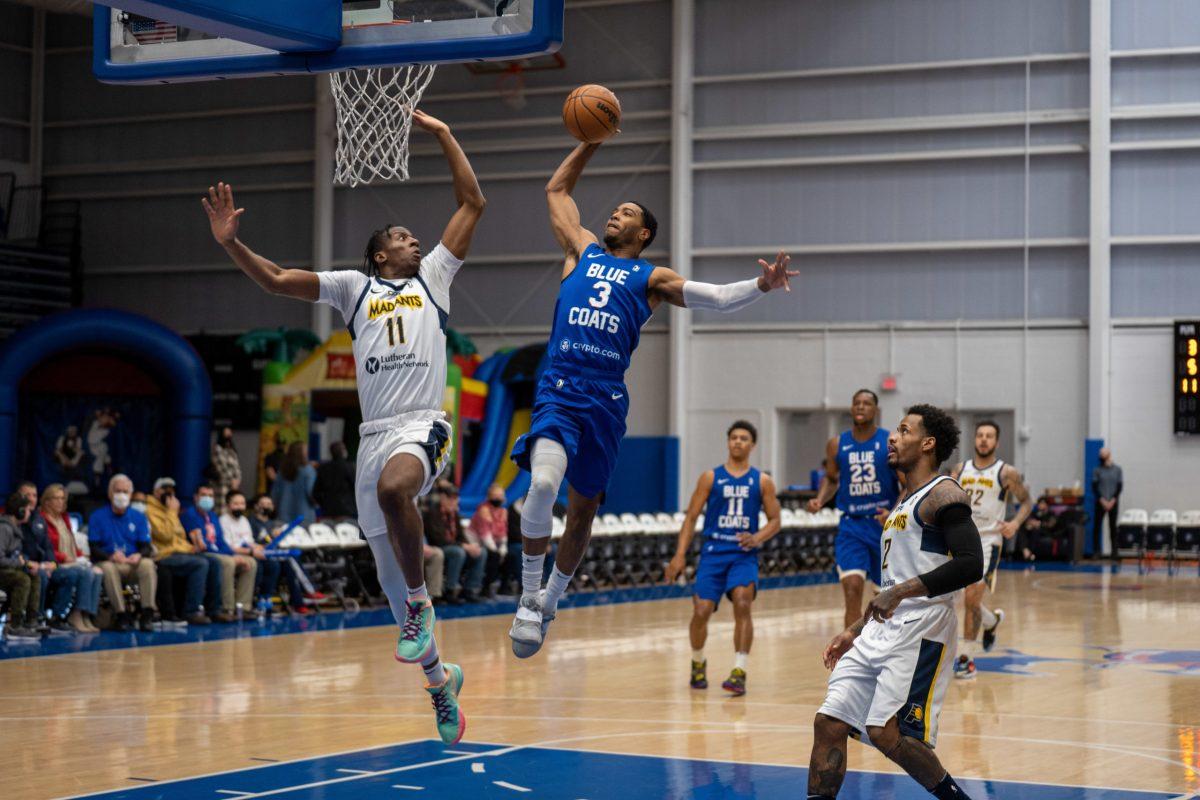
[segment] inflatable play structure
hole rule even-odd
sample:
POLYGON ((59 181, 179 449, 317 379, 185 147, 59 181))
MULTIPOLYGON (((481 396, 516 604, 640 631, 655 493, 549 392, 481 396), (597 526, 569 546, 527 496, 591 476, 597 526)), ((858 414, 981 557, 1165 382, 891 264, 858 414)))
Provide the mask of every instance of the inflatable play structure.
POLYGON ((51 480, 81 484, 101 493, 113 471, 128 471, 142 489, 162 473, 176 478, 182 496, 189 496, 201 480, 209 459, 212 387, 202 359, 185 339, 150 319, 121 310, 77 309, 51 315, 17 332, 0 349, 0 491, 9 491, 18 480, 31 478, 43 485, 51 480))

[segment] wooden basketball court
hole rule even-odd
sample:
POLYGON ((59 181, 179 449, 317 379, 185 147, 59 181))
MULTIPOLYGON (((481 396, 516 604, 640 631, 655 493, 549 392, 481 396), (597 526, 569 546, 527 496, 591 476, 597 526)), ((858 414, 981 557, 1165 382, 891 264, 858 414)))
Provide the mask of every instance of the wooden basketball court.
MULTIPOLYGON (((0 661, 7 747, 0 751, 0 797, 50 798, 113 790, 112 797, 386 797, 426 791, 442 780, 450 797, 801 797, 804 771, 808 759, 813 713, 823 697, 826 675, 817 654, 840 625, 839 588, 828 584, 760 593, 747 696, 734 700, 716 687, 732 662, 729 609, 719 611, 707 650, 713 687, 703 693, 688 689, 687 599, 594 606, 561 612, 544 653, 523 663, 509 653, 506 614, 441 621, 438 630, 442 652, 465 667, 468 734, 461 747, 447 749, 437 741, 419 670, 392 661, 392 629, 383 626, 166 646, 138 647, 0 661), (345 757, 359 769, 340 767, 337 758, 305 763, 303 774, 274 776, 271 788, 219 788, 167 781, 252 768, 279 770, 288 762, 430 739, 421 744, 345 757), (592 765, 570 759, 625 753, 638 758, 592 765), (632 795, 621 784, 637 769, 653 772, 632 795)), ((953 773, 983 797, 1191 797, 1200 787, 1200 650, 1192 632, 1200 608, 1198 576, 1006 571, 1000 576, 998 605, 1009 611, 996 651, 978 660, 979 678, 952 684, 942 720, 938 752, 953 773)), ((851 775, 843 797, 925 797, 905 776, 851 775)), ((851 743, 851 770, 890 774, 897 769, 868 747, 851 743)))

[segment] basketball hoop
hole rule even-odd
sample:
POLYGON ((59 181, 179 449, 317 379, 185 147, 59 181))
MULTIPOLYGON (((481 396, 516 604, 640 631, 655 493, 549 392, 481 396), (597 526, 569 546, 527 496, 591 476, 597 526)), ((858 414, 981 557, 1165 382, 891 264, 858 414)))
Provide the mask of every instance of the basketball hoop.
POLYGON ((377 181, 408 180, 409 143, 413 113, 434 74, 436 65, 424 64, 332 72, 330 77, 337 118, 337 136, 335 182, 352 187, 377 181))

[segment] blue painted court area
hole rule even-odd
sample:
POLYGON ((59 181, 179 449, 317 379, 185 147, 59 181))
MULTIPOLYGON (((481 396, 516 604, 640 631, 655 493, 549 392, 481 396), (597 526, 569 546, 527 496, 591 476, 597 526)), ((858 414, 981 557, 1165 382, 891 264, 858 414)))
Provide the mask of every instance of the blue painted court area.
MULTIPOLYGON (((780 800, 803 796, 807 778, 806 768, 601 753, 575 750, 465 743, 449 748, 436 741, 421 741, 169 782, 151 783, 86 797, 112 800, 229 800, 269 797, 291 800, 374 800, 378 798, 436 798, 440 800, 471 800, 526 797, 553 800, 731 799, 780 800)), ((1174 796, 1163 793, 997 781, 964 780, 959 783, 976 800, 1161 800, 1174 796)), ((839 797, 845 800, 927 800, 930 795, 906 776, 850 771, 839 797)))

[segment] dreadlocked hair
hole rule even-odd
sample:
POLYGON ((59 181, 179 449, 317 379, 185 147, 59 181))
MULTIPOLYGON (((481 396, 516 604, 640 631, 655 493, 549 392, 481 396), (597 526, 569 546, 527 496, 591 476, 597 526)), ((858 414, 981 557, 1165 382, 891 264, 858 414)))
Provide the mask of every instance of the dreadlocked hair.
POLYGON ((395 224, 389 224, 372 232, 364 251, 364 270, 369 275, 374 275, 377 270, 377 266, 374 257, 375 253, 382 251, 386 248, 391 228, 398 226, 395 224))

